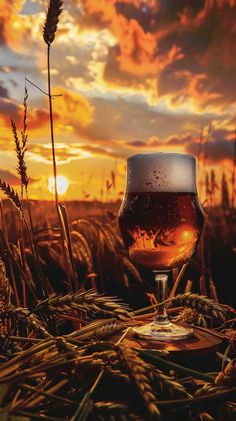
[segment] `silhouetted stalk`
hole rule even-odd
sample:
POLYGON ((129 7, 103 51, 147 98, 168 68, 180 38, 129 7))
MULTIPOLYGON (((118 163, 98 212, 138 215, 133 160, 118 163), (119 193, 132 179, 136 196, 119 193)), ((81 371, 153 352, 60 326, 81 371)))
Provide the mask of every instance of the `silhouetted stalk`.
POLYGON ((62 251, 67 281, 70 286, 71 291, 75 291, 76 279, 75 273, 73 269, 73 264, 72 257, 73 256, 69 255, 70 263, 70 268, 67 261, 67 250, 65 246, 66 235, 63 224, 61 218, 59 207, 58 193, 57 184, 57 169, 56 160, 55 145, 54 136, 53 113, 52 99, 51 88, 51 72, 50 59, 51 43, 53 42, 56 32, 58 20, 62 10, 61 11, 62 2, 58 1, 52 1, 49 3, 49 7, 44 28, 44 39, 47 45, 47 69, 48 91, 49 111, 50 125, 51 137, 52 155, 53 165, 54 185, 54 189, 56 210, 60 227, 60 234, 62 251), (72 277, 73 279, 73 285, 72 282, 72 277))
MULTIPOLYGON (((20 302, 17 288, 16 283, 14 272, 11 260, 8 254, 7 255, 7 259, 10 275, 11 280, 12 282, 12 286, 14 293, 14 297, 16 302, 16 306, 19 307, 20 306, 20 302)), ((2 202, 0 199, 0 207, 1 221, 2 231, 6 241, 8 247, 10 248, 8 240, 8 236, 7 231, 5 217, 2 204, 2 202)))
POLYGON ((30 228, 31 233, 32 237, 32 241, 34 249, 35 257, 38 270, 40 279, 42 281, 43 285, 44 291, 48 297, 48 293, 44 280, 44 278, 38 252, 37 248, 37 244, 35 239, 34 232, 33 222, 31 210, 28 193, 28 189, 29 188, 25 187, 26 198, 27 210, 29 218, 30 228))
MULTIPOLYGON (((33 261, 35 268, 35 276, 37 279, 37 289, 40 294, 40 299, 44 295, 43 284, 44 286, 44 281, 40 267, 39 260, 36 247, 36 243, 34 237, 32 220, 29 203, 28 194, 28 188, 29 178, 27 172, 27 165, 25 159, 25 154, 27 150, 27 143, 28 139, 27 128, 27 108, 28 90, 25 84, 25 92, 23 105, 24 107, 23 128, 21 132, 21 141, 18 135, 16 125, 12 119, 11 122, 12 129, 15 145, 15 149, 18 161, 17 170, 20 177, 21 189, 21 197, 20 204, 21 205, 17 206, 20 212, 21 220, 21 237, 20 246, 22 265, 24 270, 26 269, 25 246, 24 226, 26 226, 27 233, 29 238, 33 261), (26 200, 28 212, 30 220, 30 226, 28 226, 27 221, 24 214, 24 191, 26 194, 26 200)), ((21 278, 22 285, 23 291, 23 296, 26 297, 25 285, 21 278)))
POLYGON ((41 281, 41 278, 39 268, 37 262, 36 256, 35 254, 35 250, 32 237, 30 228, 26 219, 24 215, 22 215, 22 218, 25 226, 29 241, 31 250, 32 250, 32 255, 37 274, 37 278, 36 287, 37 291, 40 296, 39 298, 45 298, 44 287, 41 281))
MULTIPOLYGON (((23 278, 25 281, 36 303, 38 302, 38 298, 35 293, 35 292, 32 288, 32 284, 31 286, 30 281, 27 276, 20 264, 17 261, 14 256, 12 252, 9 244, 6 238, 2 229, 0 229, 0 241, 2 241, 3 246, 6 252, 8 257, 11 261, 12 264, 23 278)), ((16 288, 16 292, 18 296, 17 290, 16 288)))
MULTIPOLYGON (((26 272, 26 264, 25 247, 24 228, 24 223, 22 219, 21 220, 21 237, 18 241, 19 252, 20 252, 21 263, 24 271, 26 272)), ((20 278, 22 286, 22 287, 23 307, 27 307, 26 292, 26 286, 25 281, 21 278, 20 278)))
POLYGON ((57 171, 56 160, 55 147, 54 136, 53 115, 52 101, 51 88, 51 82, 50 61, 50 48, 51 44, 49 42, 47 45, 47 64, 48 84, 48 90, 49 108, 50 124, 51 136, 52 152, 53 164, 54 184, 54 189, 55 199, 56 207, 59 203, 58 199, 57 180, 57 171))

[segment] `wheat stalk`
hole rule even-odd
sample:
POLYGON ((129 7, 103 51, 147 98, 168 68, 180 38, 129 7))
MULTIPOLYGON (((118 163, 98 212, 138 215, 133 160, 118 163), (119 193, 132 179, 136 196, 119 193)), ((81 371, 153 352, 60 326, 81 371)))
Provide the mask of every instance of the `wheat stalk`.
POLYGON ((192 396, 188 393, 186 389, 182 384, 168 376, 161 371, 157 369, 153 371, 153 367, 150 364, 149 368, 150 367, 147 371, 148 374, 150 378, 153 383, 155 392, 158 398, 163 395, 163 396, 166 400, 169 397, 173 399, 176 398, 180 397, 184 398, 191 398, 192 396))
MULTIPOLYGON (((0 256, 0 315, 1 317, 1 313, 9 310, 12 304, 11 302, 12 296, 12 290, 8 279, 6 275, 6 271, 5 266, 0 256)), ((8 321, 5 320, 5 324, 4 322, 0 324, 0 334, 4 336, 7 334, 9 326, 8 325, 8 321)))
POLYGON ((117 420, 128 421, 140 421, 144 420, 139 415, 134 413, 130 407, 130 406, 126 404, 121 402, 99 401, 95 403, 94 404, 93 412, 96 417, 98 417, 96 419, 100 421, 111 421, 117 419, 117 420))
POLYGON ((155 402, 155 395, 153 390, 151 384, 149 377, 147 373, 147 369, 144 362, 140 359, 134 350, 123 345, 116 345, 117 357, 121 365, 127 373, 134 384, 147 410, 149 415, 157 420, 160 419, 160 412, 155 402))
POLYGON ((110 336, 114 335, 123 330, 126 326, 124 323, 116 320, 114 321, 110 321, 106 324, 95 331, 95 336, 98 338, 106 338, 110 336))
POLYGON ((2 260, 0 256, 0 294, 2 302, 2 306, 1 311, 6 310, 7 310, 11 307, 12 291, 9 281, 6 275, 6 271, 4 262, 2 260))
POLYGON ((125 256, 121 256, 120 258, 120 262, 122 263, 124 269, 127 269, 130 274, 134 277, 134 279, 140 283, 143 283, 143 280, 138 270, 137 269, 129 259, 125 256))
POLYGON ((88 272, 92 273, 94 271, 93 264, 92 254, 88 243, 86 239, 82 234, 75 230, 71 232, 71 236, 73 241, 74 249, 76 243, 79 243, 79 250, 84 258, 85 262, 86 261, 88 269, 88 272))
POLYGON ((23 210, 23 206, 18 194, 14 189, 14 188, 10 186, 10 185, 0 178, 0 188, 11 201, 14 205, 19 211, 22 215, 23 210))
POLYGON ((26 309, 20 308, 15 310, 15 314, 19 320, 19 321, 24 320, 25 320, 26 324, 38 334, 44 338, 52 338, 52 337, 41 320, 34 314, 30 313, 30 311, 26 309))
POLYGON ((228 313, 227 309, 222 306, 213 300, 205 296, 196 294, 189 292, 183 294, 179 294, 171 300, 171 306, 185 306, 194 309, 200 313, 211 317, 221 322, 225 322, 227 318, 227 313, 228 313))
POLYGON ((57 29, 57 26, 59 21, 59 17, 62 12, 62 9, 63 1, 59 0, 50 0, 49 3, 45 22, 43 28, 43 36, 45 43, 49 45, 54 41, 57 29))
POLYGON ((198 326, 205 328, 207 328, 208 325, 206 317, 194 309, 186 307, 181 311, 180 312, 174 319, 176 322, 180 322, 180 323, 193 325, 198 326))
POLYGON ((21 180, 21 184, 23 185, 27 188, 29 180, 27 173, 27 166, 24 157, 26 149, 22 146, 18 137, 17 131, 15 123, 11 120, 12 131, 13 133, 15 144, 15 150, 17 155, 18 163, 17 167, 17 171, 20 176, 21 180))
POLYGON ((69 237, 68 236, 65 227, 62 220, 61 208, 59 206, 58 190, 57 185, 57 168, 55 146, 54 132, 53 111, 52 99, 51 86, 51 72, 50 55, 51 45, 54 40, 56 33, 57 29, 57 25, 59 21, 59 17, 62 12, 62 8, 63 2, 60 0, 50 0, 49 3, 43 28, 43 38, 47 45, 47 70, 48 88, 49 114, 50 125, 51 141, 52 153, 53 169, 55 197, 55 204, 59 225, 61 229, 60 232, 60 238, 65 270, 67 280, 70 290, 75 290, 76 283, 77 279, 75 279, 74 266, 69 243, 67 244, 69 247, 67 251, 65 240, 69 237), (71 265, 72 273, 72 277, 69 270, 68 259, 67 261, 68 250, 71 265), (74 281, 74 285, 72 285, 72 280, 74 281))
POLYGON ((97 293, 92 290, 89 291, 79 292, 72 294, 68 294, 61 297, 59 296, 53 298, 47 299, 40 303, 34 308, 34 312, 41 311, 49 310, 51 312, 66 312, 75 309, 81 311, 85 315, 91 315, 93 316, 99 313, 100 314, 109 315, 117 318, 123 320, 127 320, 129 317, 128 306, 124 304, 120 303, 119 299, 103 295, 97 293))
POLYGON ((236 386, 236 360, 233 360, 229 362, 222 372, 219 373, 215 380, 215 384, 218 386, 220 386, 231 387, 236 386))
POLYGON ((20 175, 21 183, 25 188, 27 190, 29 179, 27 172, 27 165, 25 161, 25 153, 27 149, 26 147, 28 138, 28 136, 26 132, 27 126, 27 105, 28 93, 26 85, 25 88, 25 92, 23 104, 24 108, 23 126, 23 130, 21 132, 21 139, 22 137, 21 143, 18 136, 17 131, 16 125, 12 119, 11 123, 13 135, 15 143, 15 149, 17 156, 18 161, 17 170, 18 174, 20 175))

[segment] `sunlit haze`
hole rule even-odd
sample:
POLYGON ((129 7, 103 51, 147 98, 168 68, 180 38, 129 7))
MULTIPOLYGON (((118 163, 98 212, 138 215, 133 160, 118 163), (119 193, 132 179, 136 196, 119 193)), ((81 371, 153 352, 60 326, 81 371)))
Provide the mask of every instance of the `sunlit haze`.
MULTIPOLYGON (((57 190, 59 195, 64 195, 68 189, 69 183, 67 178, 61 175, 59 175, 56 177, 57 183, 56 181, 57 186, 57 190)), ((55 179, 53 176, 49 178, 48 185, 49 192, 54 193, 55 191, 55 179)))
MULTIPOLYGON (((236 0, 206 0, 194 2, 161 0, 156 1, 148 0, 66 0, 59 24, 56 38, 52 46, 51 66, 53 94, 60 94, 53 101, 56 152, 58 172, 70 181, 65 199, 101 199, 102 195, 110 200, 120 198, 124 189, 127 157, 135 153, 164 151, 193 154, 198 160, 198 186, 203 200, 205 200, 207 172, 210 178, 214 169, 216 199, 224 170, 230 187, 234 149, 236 51, 235 32, 236 0)), ((46 47, 42 37, 42 28, 47 1, 42 0, 0 0, 0 122, 1 128, 0 147, 0 177, 17 188, 19 182, 16 169, 17 163, 14 151, 14 142, 10 127, 10 118, 14 120, 20 133, 22 126, 25 77, 47 92, 46 47)), ((29 94, 28 105, 28 127, 29 137, 26 158, 30 177, 29 194, 31 198, 53 199, 48 187, 48 180, 52 175, 52 164, 49 117, 47 96, 27 81, 29 94)))

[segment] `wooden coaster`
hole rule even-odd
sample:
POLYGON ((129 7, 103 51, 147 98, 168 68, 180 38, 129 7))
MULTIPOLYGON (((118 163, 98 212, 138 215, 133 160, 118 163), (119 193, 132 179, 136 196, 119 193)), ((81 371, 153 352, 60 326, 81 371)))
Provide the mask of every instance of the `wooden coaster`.
POLYGON ((173 356, 180 357, 184 356, 185 357, 200 356, 209 354, 215 352, 219 348, 222 343, 222 339, 219 338, 213 334, 209 333, 197 328, 198 327, 193 327, 194 331, 194 336, 184 341, 168 342, 161 342, 150 340, 146 340, 136 337, 132 330, 129 332, 122 342, 129 347, 139 349, 148 349, 153 351, 158 350, 162 350, 170 352, 173 356))

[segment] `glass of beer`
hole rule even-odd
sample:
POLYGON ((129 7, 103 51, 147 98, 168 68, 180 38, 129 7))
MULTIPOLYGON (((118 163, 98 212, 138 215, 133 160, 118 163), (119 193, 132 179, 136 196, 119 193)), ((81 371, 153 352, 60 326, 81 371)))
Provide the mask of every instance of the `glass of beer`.
MULTIPOLYGON (((119 223, 121 234, 132 261, 145 267, 152 269, 157 287, 157 299, 159 304, 166 299, 167 283, 169 274, 172 269, 185 263, 190 259, 196 248, 204 225, 204 218, 202 209, 198 199, 196 185, 196 161, 194 157, 186 154, 165 153, 136 154, 128 158, 126 192, 119 213, 119 223)), ((193 335, 193 329, 170 322, 164 304, 157 307, 157 315, 154 321, 145 325, 134 328, 137 335, 143 338, 161 341, 183 340, 193 335)))

